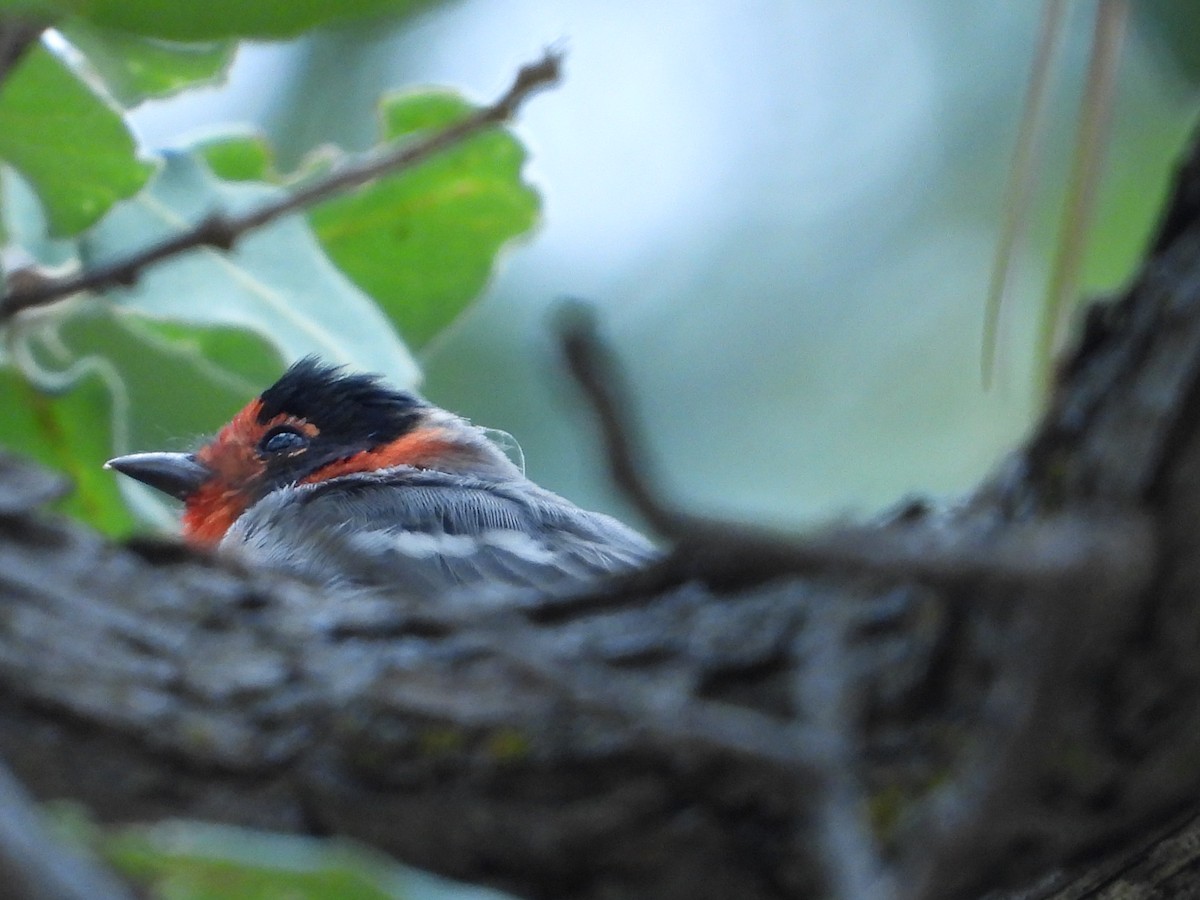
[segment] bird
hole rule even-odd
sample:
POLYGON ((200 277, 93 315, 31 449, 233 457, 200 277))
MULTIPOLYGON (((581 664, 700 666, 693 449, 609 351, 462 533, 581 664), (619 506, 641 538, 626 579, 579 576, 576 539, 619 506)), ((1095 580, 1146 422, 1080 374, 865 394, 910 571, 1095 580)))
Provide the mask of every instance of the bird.
POLYGON ((611 516, 581 508, 531 481, 479 427, 413 393, 390 387, 381 376, 352 372, 310 356, 299 360, 195 452, 143 452, 110 458, 105 466, 183 501, 182 539, 191 545, 230 553, 329 587, 359 586, 392 588, 419 599, 435 599, 477 587, 568 591, 610 575, 632 571, 656 558, 659 553, 649 539, 611 516))

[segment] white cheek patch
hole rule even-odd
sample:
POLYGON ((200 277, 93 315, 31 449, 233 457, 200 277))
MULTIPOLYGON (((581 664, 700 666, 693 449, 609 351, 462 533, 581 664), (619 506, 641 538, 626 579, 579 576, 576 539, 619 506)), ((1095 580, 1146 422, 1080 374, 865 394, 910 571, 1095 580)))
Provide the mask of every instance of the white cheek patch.
POLYGON ((541 564, 552 563, 556 556, 539 541, 522 532, 509 529, 497 529, 482 532, 477 535, 451 535, 406 531, 387 535, 391 547, 406 556, 417 559, 427 559, 439 556, 458 558, 470 557, 484 548, 503 551, 528 562, 541 564))

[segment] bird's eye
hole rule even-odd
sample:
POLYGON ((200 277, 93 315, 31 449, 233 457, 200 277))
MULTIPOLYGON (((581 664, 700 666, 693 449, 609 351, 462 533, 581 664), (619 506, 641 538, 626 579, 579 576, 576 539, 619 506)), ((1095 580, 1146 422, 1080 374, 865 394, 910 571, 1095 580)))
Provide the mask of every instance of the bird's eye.
POLYGON ((274 454, 293 451, 303 448, 308 442, 308 438, 293 428, 285 426, 271 430, 259 443, 259 451, 266 454, 274 454))

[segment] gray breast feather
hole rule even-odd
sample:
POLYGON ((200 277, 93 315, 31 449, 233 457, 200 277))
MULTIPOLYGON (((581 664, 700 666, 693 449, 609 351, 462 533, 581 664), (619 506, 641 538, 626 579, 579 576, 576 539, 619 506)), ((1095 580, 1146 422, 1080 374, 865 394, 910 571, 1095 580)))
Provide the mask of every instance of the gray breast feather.
POLYGON ((527 481, 492 481, 400 467, 384 473, 345 476, 325 482, 275 490, 238 519, 221 543, 262 562, 323 583, 377 585, 433 597, 476 584, 552 589, 634 568, 658 555, 648 540, 611 517, 583 510, 527 481))

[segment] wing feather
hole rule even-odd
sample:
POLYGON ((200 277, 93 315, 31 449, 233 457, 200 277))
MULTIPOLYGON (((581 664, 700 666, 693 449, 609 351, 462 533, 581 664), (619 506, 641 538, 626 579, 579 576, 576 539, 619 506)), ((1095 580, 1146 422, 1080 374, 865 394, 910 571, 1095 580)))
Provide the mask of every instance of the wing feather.
POLYGON ((555 589, 634 567, 658 555, 646 538, 611 517, 583 510, 528 481, 479 479, 399 466, 379 473, 348 475, 315 484, 293 486, 272 492, 239 518, 222 542, 222 547, 234 547, 260 561, 323 583, 348 583, 392 587, 421 596, 435 597, 476 584, 508 584, 515 587, 555 589))

